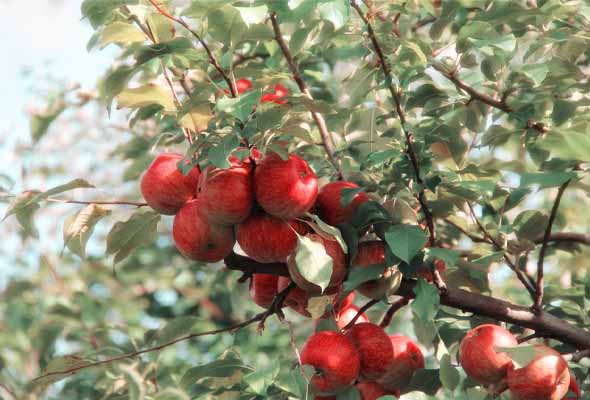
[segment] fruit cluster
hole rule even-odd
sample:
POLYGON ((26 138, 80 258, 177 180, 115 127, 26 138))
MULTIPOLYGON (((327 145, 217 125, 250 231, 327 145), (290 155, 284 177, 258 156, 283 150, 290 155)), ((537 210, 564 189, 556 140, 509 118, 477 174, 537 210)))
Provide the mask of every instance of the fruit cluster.
MULTIPOLYGON (((416 371, 425 367, 423 354, 417 345, 405 336, 396 334, 388 336, 383 328, 368 321, 365 315, 361 315, 354 325, 346 329, 343 333, 335 331, 318 331, 308 338, 301 351, 301 364, 313 366, 316 372, 310 380, 317 400, 337 399, 333 394, 355 385, 361 395, 362 400, 374 400, 389 394, 397 396, 405 389, 416 371)), ((338 324, 341 329, 346 326, 343 320, 350 321, 346 314, 354 316, 359 311, 350 305, 340 313, 338 324)))
POLYGON ((461 342, 459 350, 459 362, 468 376, 479 383, 486 385, 495 385, 501 391, 507 387, 515 400, 563 400, 569 390, 579 398, 580 393, 574 375, 569 372, 567 361, 556 351, 548 346, 537 344, 530 347, 526 365, 518 366, 508 353, 502 349, 518 346, 518 340, 507 330, 497 325, 485 324, 470 330, 461 342))

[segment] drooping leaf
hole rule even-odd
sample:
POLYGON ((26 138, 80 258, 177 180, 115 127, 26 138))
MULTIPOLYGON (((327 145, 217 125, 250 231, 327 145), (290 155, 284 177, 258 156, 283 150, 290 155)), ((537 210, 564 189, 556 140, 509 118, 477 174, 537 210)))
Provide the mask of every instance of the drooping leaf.
POLYGON ((111 214, 111 211, 95 204, 89 204, 89 205, 67 218, 64 224, 63 232, 64 244, 70 251, 82 258, 85 258, 85 252, 86 244, 93 232, 95 225, 103 218, 111 214))
POLYGON ((133 250, 139 246, 150 244, 155 240, 157 233, 157 225, 160 219, 160 215, 153 211, 144 209, 135 211, 131 217, 125 221, 120 221, 115 224, 107 236, 107 247, 106 251, 107 255, 114 255, 114 265, 126 258, 133 250))
POLYGON ((576 178, 576 174, 572 172, 544 172, 540 173, 525 173, 521 175, 520 187, 527 187, 533 185, 538 185, 542 188, 556 187, 561 185, 568 180, 576 178))
POLYGON ((229 114, 241 121, 244 122, 248 119, 254 108, 259 102, 262 94, 260 90, 253 90, 237 98, 225 97, 218 100, 217 105, 218 110, 229 114))
POLYGON ((320 287, 322 291, 326 289, 330 281, 333 267, 333 259, 328 255, 324 246, 321 242, 314 241, 307 237, 303 236, 298 236, 298 244, 295 253, 294 261, 299 272, 305 280, 314 284, 320 287))
POLYGON ((233 375, 237 371, 251 371, 252 369, 244 364, 242 360, 233 358, 229 358, 227 359, 220 359, 207 364, 201 365, 188 369, 181 378, 179 386, 182 388, 187 388, 191 385, 198 382, 201 379, 211 377, 228 377, 233 375))
POLYGON ((230 164, 228 158, 234 150, 238 147, 239 143, 239 138, 234 134, 227 134, 223 139, 221 143, 213 147, 208 151, 207 155, 209 160, 216 166, 220 168, 229 168, 230 164))
POLYGON ((31 136, 34 142, 38 142, 47 132, 52 122, 56 120, 61 113, 67 108, 63 96, 59 96, 54 100, 53 100, 45 110, 41 112, 33 113, 31 117, 30 128, 31 132, 31 136))

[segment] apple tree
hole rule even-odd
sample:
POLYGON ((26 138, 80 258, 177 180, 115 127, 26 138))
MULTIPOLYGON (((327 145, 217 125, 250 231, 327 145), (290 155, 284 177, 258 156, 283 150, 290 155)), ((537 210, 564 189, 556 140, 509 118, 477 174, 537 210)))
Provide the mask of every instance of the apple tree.
POLYGON ((12 277, 3 289, 0 319, 0 392, 5 398, 42 399, 466 399, 571 399, 589 395, 590 319, 589 234, 590 90, 590 6, 584 0, 450 0, 446 1, 334 0, 83 0, 80 14, 96 31, 88 41, 88 50, 117 49, 118 55, 94 89, 60 88, 31 119, 32 154, 60 159, 59 166, 35 164, 31 186, 20 192, 4 188, 5 226, 19 226, 22 248, 35 247, 39 257, 22 257, 28 272, 12 277), (61 122, 76 119, 77 135, 59 138, 61 122), (76 174, 80 158, 87 169, 74 180, 60 181, 65 172, 76 174))

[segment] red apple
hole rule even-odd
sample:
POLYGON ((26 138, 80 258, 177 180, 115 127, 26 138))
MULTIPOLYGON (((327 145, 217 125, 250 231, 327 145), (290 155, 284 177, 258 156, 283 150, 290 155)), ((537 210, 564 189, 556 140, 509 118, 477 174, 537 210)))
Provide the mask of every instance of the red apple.
MULTIPOLYGON (((326 239, 316 234, 310 234, 306 236, 313 241, 323 244, 326 254, 331 257, 333 261, 332 266, 332 273, 328 287, 333 287, 340 284, 345 277, 347 272, 345 255, 340 245, 337 241, 326 239)), ((311 293, 322 293, 321 288, 313 283, 306 280, 299 271, 295 259, 295 251, 289 257, 287 263, 291 279, 302 289, 311 293)))
POLYGON ((347 331, 346 335, 356 347, 359 353, 361 365, 360 376, 363 381, 373 381, 383 376, 393 359, 393 348, 390 340, 384 329, 374 324, 366 322, 354 325, 347 331))
POLYGON ((332 331, 322 331, 312 335, 306 342, 303 347, 300 354, 302 365, 312 365, 317 372, 311 379, 311 383, 315 388, 321 392, 331 393, 342 390, 351 385, 355 382, 359 374, 360 364, 359 355, 355 347, 349 338, 340 333, 332 331))
POLYGON ((261 307, 268 308, 272 303, 278 292, 278 276, 270 274, 253 274, 250 289, 250 294, 254 302, 261 307))
POLYGON ((266 93, 262 95, 261 99, 261 103, 271 102, 283 105, 287 104, 287 100, 283 98, 288 96, 289 93, 287 88, 277 83, 274 88, 274 93, 266 93))
MULTIPOLYGON (((386 265, 386 244, 382 241, 375 240, 359 243, 357 254, 352 263, 352 268, 367 268, 373 265, 380 264, 386 265)), ((391 266, 384 266, 384 272, 381 278, 365 282, 357 288, 360 293, 369 298, 378 299, 382 298, 387 292, 391 284, 391 266)))
POLYGON ((389 391, 385 390, 382 386, 375 382, 363 382, 355 385, 355 386, 359 391, 361 396, 361 400, 376 400, 383 396, 392 395, 398 398, 398 393, 393 391, 389 391))
POLYGON ((261 263, 285 262, 287 258, 295 249, 297 245, 297 236, 289 223, 265 213, 258 213, 251 216, 236 226, 236 231, 237 241, 244 252, 253 259, 261 263))
POLYGON ((348 308, 353 304, 355 297, 355 293, 356 292, 352 291, 348 293, 341 302, 339 307, 337 308, 342 311, 348 308))
POLYGON ((507 374, 507 384, 513 396, 516 400, 560 400, 567 394, 570 383, 570 375, 567 363, 560 353, 551 348, 544 345, 534 345, 535 357, 523 368, 509 370, 507 374))
POLYGON ((568 389, 568 391, 572 393, 575 397, 568 397, 568 399, 579 399, 581 395, 581 391, 577 383, 577 381, 575 376, 570 370, 570 381, 568 389))
MULTIPOLYGON (((306 317, 311 318, 312 316, 308 309, 308 303, 309 299, 315 297, 315 295, 296 286, 293 290, 291 290, 285 299, 284 304, 285 306, 306 317)), ((338 296, 342 289, 341 285, 327 289, 324 295, 336 295, 334 299, 334 303, 337 303, 338 296)), ((281 276, 278 280, 278 290, 279 292, 286 288, 291 282, 290 278, 281 276)), ((329 317, 330 313, 325 313, 321 318, 329 317)))
MULTIPOLYGON (((252 84, 250 80, 243 78, 241 78, 235 82, 235 88, 238 94, 241 94, 247 91, 252 88, 252 84)), ((230 90, 224 90, 224 93, 228 95, 230 94, 230 90)))
POLYGON ((173 236, 176 247, 182 254, 191 259, 203 262, 216 262, 221 260, 231 252, 235 242, 233 231, 232 227, 222 226, 209 223, 203 215, 207 213, 206 209, 202 206, 197 198, 186 203, 175 216, 173 224, 173 236))
POLYGON ((358 207, 362 204, 369 200, 368 195, 364 192, 360 192, 354 195, 353 199, 346 207, 342 207, 342 189, 357 189, 359 185, 346 181, 335 181, 323 186, 319 192, 316 202, 316 209, 318 214, 322 220, 330 225, 334 226, 349 222, 358 207))
POLYGON ((470 377, 480 383, 487 384, 494 384, 500 382, 506 375, 507 371, 513 367, 513 363, 509 355, 496 351, 495 347, 512 347, 518 345, 517 339, 508 331, 500 326, 491 324, 484 324, 470 330, 460 343, 459 354, 459 361, 465 372, 470 377))
POLYGON ((402 388, 407 385, 415 372, 420 369, 423 369, 425 364, 423 355, 419 347, 410 339, 402 335, 395 334, 389 336, 393 349, 393 359, 387 368, 387 372, 378 381, 383 387, 389 390, 393 390, 402 388))
POLYGON ((285 219, 295 218, 307 212, 313 205, 317 196, 318 188, 317 177, 305 161, 296 155, 290 155, 287 161, 282 160, 278 154, 272 153, 264 158, 255 169, 254 178, 255 193, 258 203, 266 212, 277 217, 285 219))
POLYGON ((185 203, 197 195, 197 186, 200 174, 199 167, 193 167, 186 177, 178 170, 177 163, 183 159, 183 155, 172 153, 165 153, 157 156, 148 168, 142 177, 140 185, 143 196, 150 207, 161 214, 170 215, 176 214, 185 203))
POLYGON ((254 201, 252 177, 251 178, 250 168, 244 166, 236 167, 226 169, 214 168, 207 168, 200 176, 198 188, 198 195, 202 204, 207 210, 207 218, 210 222, 221 225, 234 225, 246 219, 250 214, 254 201))
MULTIPOLYGON (((337 315, 336 321, 338 328, 342 329, 348 325, 352 319, 356 316, 360 309, 356 305, 351 305, 344 309, 337 315)), ((363 312, 356 321, 355 324, 370 322, 368 318, 363 312)))

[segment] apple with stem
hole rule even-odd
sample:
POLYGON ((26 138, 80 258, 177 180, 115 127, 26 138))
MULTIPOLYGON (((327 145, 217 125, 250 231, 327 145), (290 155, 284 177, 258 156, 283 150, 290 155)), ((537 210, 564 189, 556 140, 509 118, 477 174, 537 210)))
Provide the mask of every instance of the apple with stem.
POLYGON ((277 153, 270 153, 257 166, 254 173, 254 184, 256 200, 261 207, 269 214, 284 219, 290 219, 298 217, 307 212, 313 205, 316 199, 318 191, 318 184, 316 176, 305 160, 295 155, 289 155, 287 160, 283 160, 277 153))
POLYGON ((173 224, 173 236, 176 247, 182 254, 191 259, 198 261, 210 263, 220 261, 231 252, 235 243, 234 235, 232 227, 217 225, 209 223, 206 219, 207 209, 203 207, 198 199, 194 199, 187 202, 175 216, 173 224))
POLYGON ((166 215, 175 215, 185 203, 191 199, 195 198, 197 194, 197 187, 200 174, 200 170, 197 166, 193 167, 186 176, 181 173, 177 164, 182 161, 184 157, 180 154, 172 153, 165 153, 157 156, 142 176, 140 186, 142 194, 144 198, 150 207, 159 213, 166 215))
POLYGON ((264 263, 281 262, 285 262, 290 254, 294 251, 297 245, 297 235, 291 225, 286 221, 260 211, 259 213, 252 215, 236 226, 236 235, 238 244, 247 255, 256 261, 264 263))

